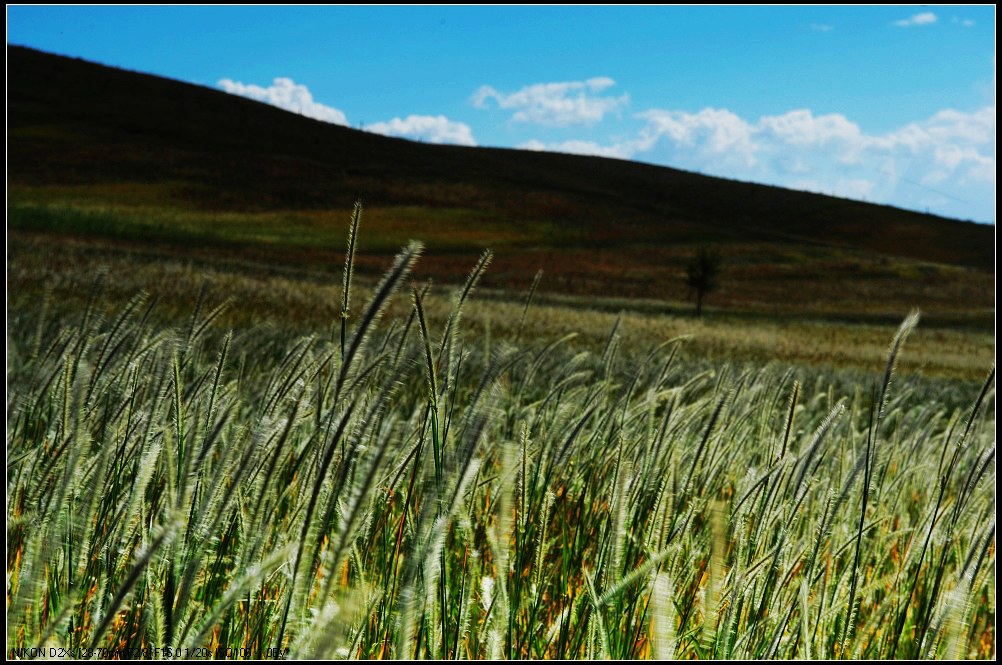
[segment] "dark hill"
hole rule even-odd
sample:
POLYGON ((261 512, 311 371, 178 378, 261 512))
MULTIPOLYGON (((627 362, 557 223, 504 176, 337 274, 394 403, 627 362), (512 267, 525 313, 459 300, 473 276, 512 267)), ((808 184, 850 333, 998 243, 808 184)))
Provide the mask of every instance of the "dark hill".
POLYGON ((745 238, 793 237, 920 259, 988 268, 994 263, 992 227, 950 220, 889 207, 711 177, 628 161, 515 150, 426 145, 327 124, 211 89, 16 47, 8 47, 8 164, 10 185, 185 180, 200 205, 241 209, 345 207, 358 192, 375 205, 439 205, 506 210, 514 215, 558 217, 577 224, 593 221, 669 226, 680 221, 686 230, 745 238))
MULTIPOLYGON (((686 296, 677 276, 696 243, 719 244, 731 268, 728 289, 717 302, 729 306, 841 301, 835 309, 851 309, 871 291, 904 293, 894 279, 918 279, 906 305, 964 301, 964 306, 990 307, 995 228, 883 206, 717 178, 623 160, 501 149, 427 145, 319 122, 216 90, 9 45, 8 50, 8 226, 15 230, 104 234, 141 243, 147 237, 229 243, 217 228, 165 228, 165 221, 131 228, 128 220, 69 222, 38 211, 54 201, 65 207, 78 201, 191 211, 191 215, 296 213, 305 222, 291 241, 285 224, 270 230, 268 256, 298 261, 306 255, 323 262, 343 246, 345 212, 359 195, 374 214, 365 230, 377 254, 412 236, 427 240, 433 275, 436 251, 454 254, 439 271, 454 275, 459 248, 474 252, 484 244, 499 249, 493 277, 497 285, 526 283, 539 264, 547 268, 549 288, 569 292, 682 299, 686 296), (937 291, 949 264, 983 273, 954 288, 937 291), (918 266, 917 262, 941 264, 943 269, 918 266)), ((251 242, 231 227, 225 231, 247 246, 251 242)))

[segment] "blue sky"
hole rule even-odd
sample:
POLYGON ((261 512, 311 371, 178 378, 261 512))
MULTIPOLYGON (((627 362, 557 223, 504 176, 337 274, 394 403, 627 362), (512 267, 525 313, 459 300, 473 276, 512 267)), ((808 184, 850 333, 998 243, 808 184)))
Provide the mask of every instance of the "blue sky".
POLYGON ((719 176, 828 193, 977 221, 995 222, 995 6, 765 7, 76 7, 7 6, 8 42, 227 90, 339 124, 423 141, 595 154, 672 166, 719 176))

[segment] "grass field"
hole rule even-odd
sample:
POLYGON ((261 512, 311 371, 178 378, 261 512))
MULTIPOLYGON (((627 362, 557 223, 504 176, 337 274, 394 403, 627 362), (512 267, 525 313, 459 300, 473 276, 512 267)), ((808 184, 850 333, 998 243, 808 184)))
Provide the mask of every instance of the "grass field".
MULTIPOLYGON (((684 277, 685 264, 704 238, 674 239, 673 232, 650 227, 609 224, 606 232, 544 218, 517 221, 507 214, 461 207, 432 209, 415 206, 367 207, 365 237, 361 237, 359 269, 374 282, 400 246, 417 237, 428 245, 425 258, 418 270, 421 277, 447 283, 467 270, 485 246, 495 250, 495 260, 484 286, 508 291, 523 289, 542 265, 547 269, 546 291, 590 299, 614 296, 634 302, 638 299, 670 304, 675 313, 689 309, 684 277)), ((991 331, 994 319, 994 275, 981 269, 876 254, 841 246, 749 239, 726 239, 716 245, 723 251, 722 289, 710 297, 707 306, 728 312, 793 319, 818 318, 892 325, 912 307, 921 308, 928 324, 991 331)), ((148 250, 149 246, 180 259, 214 263, 222 258, 260 265, 282 265, 329 273, 343 262, 343 223, 350 209, 238 211, 203 210, 161 200, 157 189, 139 187, 17 188, 13 188, 8 205, 9 230, 114 244, 121 249, 148 250)))
POLYGON ((318 122, 206 88, 15 47, 8 47, 7 345, 7 657, 193 658, 995 658, 995 229, 878 205, 715 178, 630 161, 522 151, 418 144, 318 122), (684 280, 686 262, 704 244, 723 255, 721 284, 697 319, 684 280), (346 251, 346 227, 357 195, 370 203, 346 251))
MULTIPOLYGON (((114 242, 99 238, 10 231, 8 243, 8 292, 12 311, 32 310, 48 291, 50 307, 65 315, 83 309, 95 277, 104 272, 101 306, 113 310, 142 290, 159 301, 153 315, 166 324, 190 313, 193 295, 205 288, 213 304, 232 303, 221 315, 220 325, 241 328, 265 322, 303 334, 316 333, 337 318, 341 279, 337 267, 343 264, 343 248, 327 265, 303 261, 297 266, 262 255, 240 255, 206 245, 187 253, 154 243, 114 242)), ((875 313, 855 312, 851 317, 821 310, 784 316, 750 308, 723 308, 715 294, 710 296, 710 315, 696 320, 690 301, 563 295, 545 270, 533 306, 524 320, 526 337, 551 340, 574 333, 577 346, 598 352, 618 318, 623 322, 619 329, 627 353, 639 352, 676 336, 687 336, 684 352, 694 358, 718 361, 811 365, 833 370, 873 371, 880 367, 897 324, 908 312, 899 291, 875 313)), ((921 371, 929 378, 978 383, 995 358, 992 328, 980 321, 981 315, 960 307, 964 300, 957 298, 958 308, 948 326, 923 312, 923 323, 914 333, 900 367, 905 373, 921 371)), ((480 288, 480 305, 465 313, 464 322, 473 338, 511 336, 521 319, 525 295, 541 263, 519 275, 512 289, 480 288)), ((467 265, 456 269, 452 279, 441 280, 416 265, 414 271, 416 284, 433 279, 426 306, 429 318, 443 322, 448 313, 450 285, 477 260, 474 254, 467 265)), ((364 248, 355 259, 373 270, 386 270, 393 258, 382 255, 364 256, 364 248)), ((366 273, 355 276, 363 297, 376 283, 366 273)), ((406 316, 407 302, 391 305, 393 315, 406 316)))
POLYGON ((995 656, 994 340, 976 329, 858 321, 789 320, 742 311, 695 320, 678 303, 603 301, 540 293, 526 310, 532 272, 522 275, 523 292, 475 290, 486 261, 460 286, 458 277, 426 287, 417 244, 390 259, 357 256, 388 271, 379 282, 306 264, 296 268, 229 251, 208 257, 126 242, 20 229, 8 237, 7 656, 38 647, 66 649, 70 655, 146 655, 168 646, 173 656, 468 658, 991 658, 995 656))

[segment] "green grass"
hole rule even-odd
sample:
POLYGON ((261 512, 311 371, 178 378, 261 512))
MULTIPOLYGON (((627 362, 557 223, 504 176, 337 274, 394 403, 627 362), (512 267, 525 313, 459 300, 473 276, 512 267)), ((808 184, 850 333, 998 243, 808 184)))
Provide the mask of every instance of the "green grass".
MULTIPOLYGON (((606 302, 617 293, 621 308, 634 309, 641 299, 649 311, 677 313, 690 311, 690 293, 685 281, 685 267, 696 248, 687 244, 592 239, 541 220, 519 223, 503 216, 464 209, 426 209, 404 206, 367 208, 366 231, 359 240, 359 274, 373 283, 397 249, 416 236, 427 242, 428 249, 420 268, 421 276, 447 283, 473 263, 485 244, 495 249, 494 263, 483 284, 489 289, 524 290, 529 275, 546 266, 545 291, 580 298, 589 303, 606 302)), ((816 320, 892 324, 913 307, 919 307, 930 325, 990 333, 994 319, 992 274, 969 268, 882 257, 842 249, 812 248, 807 254, 782 244, 733 242, 724 248, 720 289, 706 297, 706 308, 715 314, 790 320, 816 320)), ((277 267, 324 272, 344 261, 344 221, 351 209, 221 212, 164 204, 152 199, 144 204, 111 202, 120 190, 107 191, 95 200, 73 189, 14 191, 8 206, 8 229, 15 234, 46 237, 45 244, 62 244, 68 239, 139 252, 155 251, 173 258, 215 264, 225 260, 255 263, 270 271, 277 267)))
MULTIPOLYGON (((199 244, 276 247, 294 250, 304 247, 342 251, 344 210, 241 212, 201 211, 187 207, 147 202, 130 204, 112 203, 102 197, 88 198, 88 192, 71 190, 60 194, 46 191, 32 193, 18 192, 8 203, 8 226, 13 229, 127 240, 168 241, 183 247, 199 244)), ((394 254, 402 240, 419 235, 430 227, 437 246, 444 252, 467 249, 476 243, 488 242, 493 246, 525 247, 545 243, 551 227, 543 221, 514 226, 504 217, 461 208, 431 210, 407 206, 367 211, 368 237, 364 238, 365 248, 371 252, 394 254)), ((573 234, 561 234, 566 241, 573 242, 573 234)), ((119 196, 120 192, 113 190, 107 197, 119 196)))
POLYGON ((215 91, 12 47, 9 53, 7 311, 7 656, 32 656, 18 649, 69 649, 69 656, 403 658, 991 658, 995 657, 994 403, 994 252, 990 228, 883 207, 615 160, 518 151, 423 145, 323 124, 215 91), (706 300, 707 317, 696 321, 683 279, 686 262, 701 242, 723 254, 722 288, 706 300), (344 224, 358 191, 370 202, 347 244, 344 224), (912 307, 922 308, 922 322, 897 326, 912 307))
MULTIPOLYGON (((630 330, 650 317, 609 315, 578 306, 557 317, 552 303, 524 314, 524 302, 478 299, 474 290, 488 257, 450 294, 409 281, 420 269, 417 244, 404 249, 380 282, 341 288, 304 285, 303 277, 207 270, 138 256, 81 251, 45 257, 23 238, 15 242, 9 274, 7 485, 8 649, 56 646, 113 655, 150 647, 225 649, 248 656, 399 658, 902 658, 995 656, 994 370, 983 384, 890 371, 914 350, 944 345, 907 321, 897 334, 882 328, 883 358, 857 358, 869 370, 763 361, 755 353, 728 357, 691 351, 673 333, 630 330), (162 301, 122 293, 145 280, 162 301), (101 259, 105 286, 82 279, 101 259)), ((675 320, 700 338, 726 326, 675 320)), ((804 346, 830 334, 808 327, 804 346)))

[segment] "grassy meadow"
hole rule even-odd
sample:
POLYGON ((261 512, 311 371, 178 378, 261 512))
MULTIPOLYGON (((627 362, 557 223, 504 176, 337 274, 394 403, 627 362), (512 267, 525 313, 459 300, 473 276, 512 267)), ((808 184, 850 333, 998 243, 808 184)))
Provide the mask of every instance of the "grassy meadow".
MULTIPOLYGON (((374 283, 400 247, 416 237, 426 244, 425 258, 417 268, 418 277, 449 285, 468 270, 485 246, 495 251, 491 270, 484 277, 485 288, 507 292, 525 290, 540 266, 547 270, 544 289, 589 303, 620 297, 622 304, 604 304, 603 309, 636 309, 638 305, 656 313, 689 313, 690 299, 684 281, 685 266, 697 247, 709 242, 720 249, 724 266, 720 290, 707 299, 709 309, 753 319, 816 320, 894 325, 913 307, 918 307, 932 326, 992 331, 994 317, 994 275, 989 269, 873 252, 839 242, 827 243, 814 239, 745 235, 732 229, 709 230, 673 220, 656 223, 606 218, 590 219, 592 212, 576 207, 557 213, 542 207, 527 213, 474 205, 468 201, 451 206, 383 205, 366 208, 366 232, 359 240, 358 269, 374 283)), ((13 186, 8 199, 8 229, 29 236, 96 241, 141 253, 151 249, 176 260, 215 265, 222 259, 232 264, 305 268, 336 281, 334 266, 343 265, 344 221, 352 211, 338 206, 273 208, 201 207, 193 202, 187 187, 117 183, 108 185, 13 186)))
MULTIPOLYGON (((535 268, 507 262, 492 283, 493 257, 419 245, 389 246, 413 230, 397 214, 389 226, 366 214, 345 255, 344 213, 336 234, 316 235, 307 215, 272 239, 244 223, 205 225, 193 211, 168 222, 151 215, 92 212, 15 200, 9 204, 7 418, 7 654, 28 657, 32 648, 61 649, 70 657, 171 657, 314 658, 993 658, 995 654, 995 423, 994 340, 968 299, 940 311, 937 326, 897 308, 909 294, 838 294, 834 308, 800 303, 813 316, 784 316, 737 294, 708 300, 710 316, 696 320, 684 298, 603 298, 534 282, 535 268), (851 297, 867 303, 857 317, 844 315, 851 297)), ((937 265, 959 290, 983 288, 961 268, 937 265)), ((883 265, 885 270, 919 270, 905 261, 883 265)))

